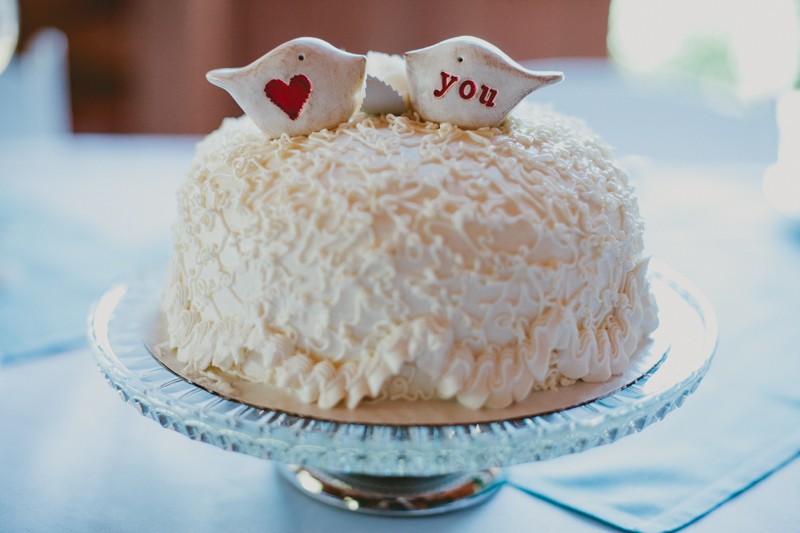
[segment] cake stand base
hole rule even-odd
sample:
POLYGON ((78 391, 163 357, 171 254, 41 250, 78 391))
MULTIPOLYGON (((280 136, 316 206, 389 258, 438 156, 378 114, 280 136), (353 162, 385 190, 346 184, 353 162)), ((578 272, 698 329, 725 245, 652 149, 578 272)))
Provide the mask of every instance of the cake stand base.
POLYGON ((432 476, 382 476, 332 473, 321 470, 292 465, 280 465, 280 471, 291 484, 303 493, 317 500, 339 508, 361 513, 403 517, 433 515, 459 510, 482 502, 493 496, 502 485, 505 479, 504 471, 498 467, 466 474, 461 473, 432 476))

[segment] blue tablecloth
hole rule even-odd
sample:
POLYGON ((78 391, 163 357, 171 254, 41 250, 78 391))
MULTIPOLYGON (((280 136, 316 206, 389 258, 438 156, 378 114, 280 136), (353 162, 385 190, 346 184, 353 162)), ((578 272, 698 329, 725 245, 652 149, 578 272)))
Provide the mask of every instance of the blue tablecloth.
POLYGON ((0 141, 0 314, 0 364, 10 364, 85 344, 85 326, 87 310, 96 297, 115 280, 131 274, 144 265, 167 260, 170 248, 170 229, 177 178, 185 173, 195 139, 144 137, 122 141, 107 137, 86 136, 81 138, 4 139, 0 141), (137 153, 145 153, 151 161, 136 161, 137 153))

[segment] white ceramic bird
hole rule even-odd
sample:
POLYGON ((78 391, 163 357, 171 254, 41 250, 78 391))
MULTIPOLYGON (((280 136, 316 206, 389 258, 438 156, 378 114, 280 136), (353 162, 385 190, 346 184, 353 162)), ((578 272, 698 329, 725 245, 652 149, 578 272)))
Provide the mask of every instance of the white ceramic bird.
POLYGON ((497 126, 522 99, 538 88, 563 80, 563 72, 533 71, 524 68, 494 45, 476 37, 463 36, 446 40, 428 47, 406 53, 405 57, 411 104, 423 119, 436 122, 448 122, 464 128, 474 129, 486 126, 497 126))
POLYGON ((264 133, 272 138, 285 133, 291 136, 304 135, 326 128, 331 128, 348 120, 359 107, 363 98, 366 66, 366 56, 345 52, 320 39, 304 37, 284 43, 245 67, 217 69, 207 73, 207 79, 212 83, 228 91, 242 109, 264 133))

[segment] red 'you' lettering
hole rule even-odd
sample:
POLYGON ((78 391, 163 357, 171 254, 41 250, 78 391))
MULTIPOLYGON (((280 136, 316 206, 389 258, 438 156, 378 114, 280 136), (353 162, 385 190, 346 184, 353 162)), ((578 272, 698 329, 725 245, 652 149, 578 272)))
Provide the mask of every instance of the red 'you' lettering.
POLYGON ((474 97, 477 91, 476 83, 471 80, 464 80, 459 87, 459 94, 462 99, 468 100, 474 97))
POLYGON ((485 85, 481 85, 481 93, 479 97, 479 102, 489 108, 495 107, 495 98, 497 94, 497 91, 485 85))
POLYGON ((442 88, 433 91, 433 95, 436 97, 442 97, 459 78, 457 76, 451 75, 443 71, 441 72, 442 84, 442 88))

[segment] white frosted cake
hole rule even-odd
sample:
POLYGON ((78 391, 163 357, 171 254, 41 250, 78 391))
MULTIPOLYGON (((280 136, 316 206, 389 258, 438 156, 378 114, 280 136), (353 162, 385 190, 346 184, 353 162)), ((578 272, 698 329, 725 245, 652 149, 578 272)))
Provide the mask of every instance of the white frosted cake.
POLYGON ((163 347, 196 372, 220 372, 281 389, 305 402, 325 408, 342 404, 352 408, 368 399, 451 399, 471 408, 503 408, 541 390, 570 385, 577 380, 604 381, 624 371, 640 345, 657 326, 656 304, 649 288, 642 238, 643 227, 633 190, 604 143, 578 121, 544 108, 522 105, 500 127, 464 130, 452 125, 420 121, 414 116, 357 116, 338 127, 304 136, 267 139, 247 117, 229 119, 200 143, 190 174, 180 190, 173 256, 162 307, 168 337, 163 347))

